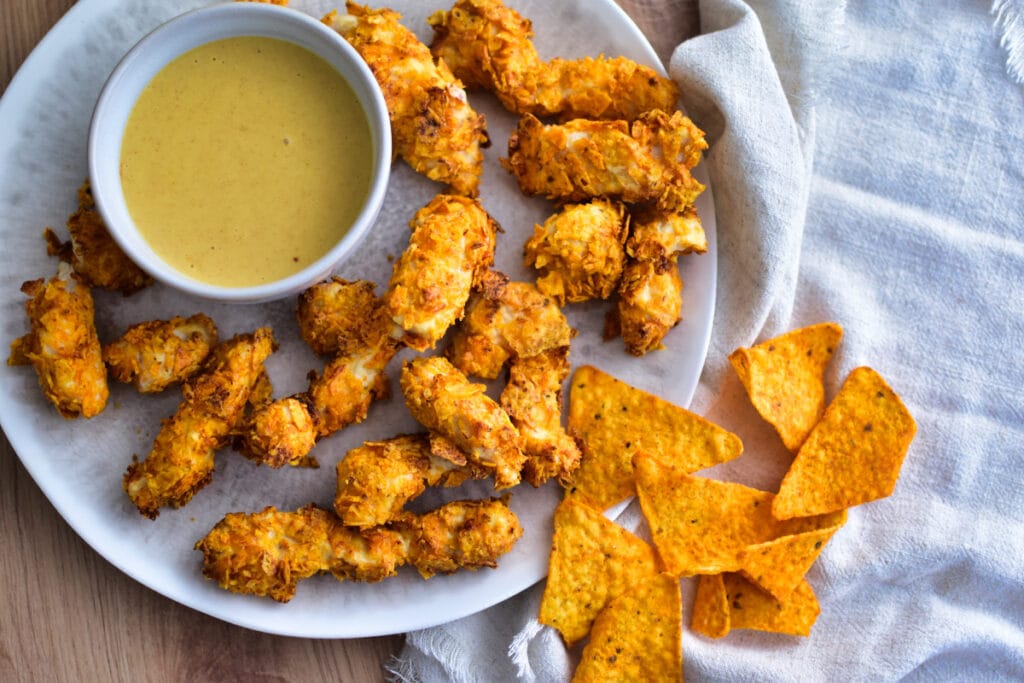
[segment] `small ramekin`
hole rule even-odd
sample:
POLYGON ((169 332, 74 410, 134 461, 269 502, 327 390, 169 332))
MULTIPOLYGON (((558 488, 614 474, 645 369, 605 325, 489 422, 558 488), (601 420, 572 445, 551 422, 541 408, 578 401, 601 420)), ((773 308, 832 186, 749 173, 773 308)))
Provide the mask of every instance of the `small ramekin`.
POLYGON ((392 157, 390 125, 385 101, 374 76, 358 53, 335 31, 313 18, 296 10, 265 3, 227 3, 194 10, 168 21, 143 38, 121 60, 104 85, 93 113, 88 146, 90 183, 97 207, 114 239, 133 261, 157 280, 182 291, 211 300, 242 303, 257 303, 288 297, 333 274, 371 231, 386 193, 392 157), (243 36, 260 36, 285 40, 306 48, 333 66, 352 88, 365 113, 371 131, 373 156, 370 188, 358 216, 341 240, 313 264, 287 277, 264 284, 242 287, 216 286, 194 279, 169 265, 150 246, 140 234, 128 210, 122 190, 120 168, 122 138, 130 114, 142 90, 161 69, 186 51, 216 40, 243 36))

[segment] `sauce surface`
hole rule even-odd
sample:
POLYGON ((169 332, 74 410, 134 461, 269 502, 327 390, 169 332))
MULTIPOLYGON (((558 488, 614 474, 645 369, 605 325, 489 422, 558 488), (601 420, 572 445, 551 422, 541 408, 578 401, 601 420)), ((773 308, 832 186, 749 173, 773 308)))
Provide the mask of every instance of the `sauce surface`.
POLYGON ((353 92, 341 76, 322 58, 292 43, 265 37, 239 37, 216 41, 191 50, 164 67, 145 88, 130 115, 122 142, 121 175, 127 207, 140 232, 154 250, 179 271, 195 279, 220 286, 239 287, 262 284, 297 272, 319 258, 341 239, 357 215, 367 195, 371 178, 372 152, 369 124, 353 92))

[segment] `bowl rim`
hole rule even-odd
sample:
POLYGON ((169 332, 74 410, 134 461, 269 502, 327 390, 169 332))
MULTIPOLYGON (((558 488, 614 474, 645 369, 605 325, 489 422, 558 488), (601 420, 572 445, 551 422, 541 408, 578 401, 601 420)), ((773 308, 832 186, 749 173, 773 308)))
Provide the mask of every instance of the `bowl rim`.
POLYGON ((387 106, 376 78, 358 52, 336 31, 302 11, 267 3, 227 2, 191 10, 173 17, 145 35, 119 61, 103 85, 91 117, 88 141, 88 169, 95 204, 110 233, 129 258, 156 280, 187 293, 207 299, 237 303, 258 303, 285 298, 329 277, 367 236, 379 213, 387 190, 392 158, 392 140, 387 106), (272 37, 294 43, 325 59, 352 88, 368 122, 373 154, 369 186, 360 211, 342 238, 318 259, 298 272, 264 284, 233 287, 210 284, 193 278, 170 265, 144 241, 127 210, 120 180, 120 152, 125 126, 138 98, 151 79, 173 60, 192 49, 216 40, 248 36, 272 37), (142 85, 125 97, 123 89, 132 87, 133 71, 152 72, 142 78, 142 85), (339 70, 334 61, 343 61, 356 75, 355 79, 339 70), (305 41, 281 36, 289 30, 304 37, 305 41), (121 125, 107 123, 113 118, 124 121, 121 125), (180 45, 168 45, 168 41, 176 37, 180 45))

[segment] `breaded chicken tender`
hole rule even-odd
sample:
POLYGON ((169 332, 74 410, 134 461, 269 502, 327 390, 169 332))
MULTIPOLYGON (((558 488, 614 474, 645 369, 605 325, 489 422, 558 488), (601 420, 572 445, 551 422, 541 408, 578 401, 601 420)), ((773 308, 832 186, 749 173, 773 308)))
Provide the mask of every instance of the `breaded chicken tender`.
POLYGON ((537 287, 541 292, 555 300, 559 306, 594 299, 606 299, 613 293, 620 279, 626 256, 624 247, 628 232, 629 219, 621 203, 598 199, 585 204, 569 204, 547 219, 543 226, 535 224, 534 233, 524 246, 524 263, 538 270, 537 287))
POLYGON ((352 315, 360 315, 359 311, 372 311, 379 303, 373 282, 363 280, 354 282, 335 277, 330 280, 313 285, 299 294, 296 315, 301 337, 317 355, 325 356, 337 353, 349 353, 358 347, 368 345, 366 328, 360 324, 353 324, 352 315))
POLYGON ((88 179, 78 190, 78 209, 67 219, 67 227, 71 237, 69 242, 63 244, 53 231, 48 229, 43 233, 48 245, 48 254, 57 256, 63 261, 69 262, 82 281, 89 286, 120 292, 129 295, 151 284, 153 280, 124 253, 110 234, 95 205, 88 179))
POLYGON ((682 284, 675 258, 662 262, 643 260, 633 260, 627 263, 619 289, 619 300, 617 312, 617 323, 627 351, 636 356, 641 356, 649 351, 663 348, 662 341, 665 335, 679 322, 682 305, 682 284))
POLYGON ((509 358, 533 356, 550 349, 568 346, 575 333, 555 301, 541 293, 533 284, 525 282, 508 282, 505 276, 493 272, 489 278, 495 284, 483 287, 472 295, 466 307, 466 315, 454 333, 446 354, 456 368, 467 374, 489 379, 497 378, 509 358))
POLYGON ((89 288, 79 280, 66 263, 60 263, 56 276, 47 281, 41 279, 24 282, 20 290, 31 298, 24 305, 30 325, 30 332, 12 342, 8 365, 32 364, 44 394, 64 418, 95 417, 105 408, 109 393, 106 368, 103 363, 101 348, 94 322, 94 304, 89 288))
POLYGON ((664 211, 681 210, 691 204, 704 188, 688 171, 699 161, 701 153, 707 147, 702 131, 680 112, 670 114, 657 110, 643 113, 631 125, 625 121, 594 121, 578 119, 559 125, 545 125, 532 115, 522 116, 508 143, 509 158, 502 159, 503 166, 515 176, 523 193, 562 201, 577 202, 596 197, 620 200, 629 203, 651 202, 664 211))
POLYGON ((469 88, 484 88, 494 93, 510 112, 544 117, 633 120, 643 112, 653 109, 673 110, 678 98, 678 89, 673 81, 658 74, 655 70, 623 57, 570 60, 557 58, 545 63, 539 56, 532 42, 533 31, 531 22, 498 0, 458 0, 450 11, 437 11, 427 20, 436 33, 430 47, 435 57, 444 61, 469 88))
POLYGON ((259 407, 249 416, 240 440, 235 444, 241 453, 255 462, 277 468, 287 465, 318 467, 318 461, 309 454, 315 445, 318 435, 318 413, 308 394, 299 394, 270 402, 259 407))
POLYGON ((674 258, 679 255, 693 253, 706 253, 708 246, 707 240, 701 221, 694 207, 690 206, 681 211, 665 212, 654 209, 638 209, 631 212, 631 233, 626 245, 628 255, 639 260, 662 261, 674 258))
POLYGON ((238 335, 216 346, 200 372, 182 386, 183 399, 174 415, 164 421, 148 456, 143 460, 133 459, 124 478, 123 486, 130 499, 144 516, 155 520, 161 507, 178 508, 188 503, 192 496, 210 480, 214 467, 215 452, 229 443, 230 437, 241 419, 254 387, 260 382, 264 372, 264 362, 274 349, 275 345, 271 329, 263 327, 250 334, 238 335))
POLYGON ((177 316, 165 321, 158 320, 140 323, 129 327, 121 337, 103 348, 103 357, 113 378, 122 383, 132 383, 140 393, 154 393, 162 391, 170 385, 183 382, 196 373, 219 339, 216 324, 206 314, 198 313, 187 319, 177 316))
POLYGON ((580 464, 581 452, 573 438, 569 436, 562 424, 562 387, 570 369, 568 358, 569 346, 547 350, 539 355, 515 358, 510 365, 509 381, 500 397, 501 404, 522 436, 523 449, 527 457, 523 467, 523 478, 535 487, 552 478, 557 478, 564 486, 569 484, 573 474, 580 464))
POLYGON ((466 465, 458 465, 431 453, 431 438, 426 434, 397 436, 383 441, 367 442, 349 451, 337 465, 337 488, 333 507, 345 525, 360 528, 379 526, 398 518, 405 504, 418 496, 431 486, 457 486, 471 478, 482 478, 486 473, 483 468, 466 465))
POLYGON ((438 573, 450 573, 462 568, 496 567, 497 558, 509 550, 522 534, 522 527, 504 498, 478 501, 455 501, 424 515, 406 514, 392 525, 360 530, 345 526, 333 512, 311 505, 294 512, 277 511, 273 506, 254 514, 229 513, 194 547, 203 553, 203 574, 231 592, 271 597, 278 602, 287 602, 294 596, 299 581, 319 573, 331 573, 339 580, 376 581, 395 575, 400 566, 412 564, 426 579, 438 573))
POLYGON ((488 145, 485 117, 471 108, 462 85, 443 62, 435 64, 428 47, 400 23, 400 15, 389 9, 372 9, 348 2, 346 15, 340 16, 334 11, 323 18, 323 22, 335 29, 357 50, 370 67, 383 92, 389 113, 395 152, 416 171, 431 179, 448 185, 453 193, 469 196, 478 195, 483 157, 480 147, 488 145))
POLYGON ((439 194, 416 213, 410 223, 412 232, 408 246, 395 264, 384 299, 389 317, 405 332, 401 339, 407 346, 420 351, 433 348, 455 322, 461 319, 472 288, 480 283, 493 262, 498 226, 476 199, 439 194))
POLYGON ((464 374, 443 357, 422 357, 406 362, 403 366, 400 381, 406 404, 414 418, 429 429, 451 440, 466 454, 470 461, 494 472, 496 490, 519 484, 525 456, 521 448, 521 437, 503 409, 485 393, 485 385, 470 382, 464 374))

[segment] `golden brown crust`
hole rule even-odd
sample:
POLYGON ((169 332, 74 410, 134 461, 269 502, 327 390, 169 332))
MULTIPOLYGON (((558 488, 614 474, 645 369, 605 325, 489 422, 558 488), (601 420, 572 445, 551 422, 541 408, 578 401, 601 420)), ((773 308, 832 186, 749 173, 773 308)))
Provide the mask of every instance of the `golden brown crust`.
POLYGON ((277 400, 260 407, 249 416, 236 446, 243 455, 253 461, 274 468, 285 466, 302 466, 317 467, 318 463, 315 457, 308 455, 315 445, 318 434, 317 430, 318 412, 307 394, 297 394, 293 396, 277 400))
POLYGON ((215 323, 206 314, 198 313, 186 319, 178 316, 165 321, 161 320, 143 322, 129 327, 120 338, 103 347, 103 357, 113 378, 122 383, 132 383, 141 393, 153 393, 162 391, 167 387, 184 381, 196 373, 217 342, 218 332, 215 323))
POLYGON ((692 253, 706 253, 708 245, 702 223, 694 206, 689 206, 681 211, 664 212, 651 207, 631 211, 631 233, 626 245, 628 255, 637 259, 659 262, 668 260, 680 255, 692 253))
POLYGON ((619 289, 618 320, 627 352, 639 357, 652 350, 663 348, 662 341, 665 335, 679 322, 682 305, 682 284, 675 258, 662 261, 633 260, 627 263, 619 289))
POLYGON ((369 337, 375 336, 377 327, 376 319, 381 314, 380 300, 375 293, 375 283, 366 280, 350 281, 335 277, 330 280, 311 286, 299 295, 296 313, 300 334, 304 340, 317 355, 324 356, 337 353, 351 353, 354 349, 370 344, 369 337))

